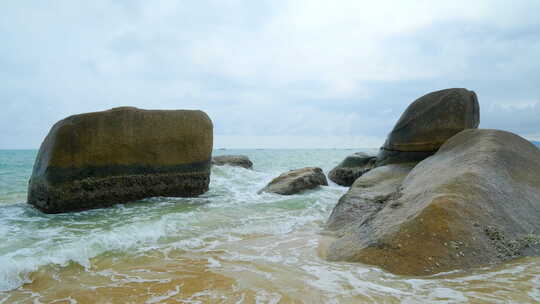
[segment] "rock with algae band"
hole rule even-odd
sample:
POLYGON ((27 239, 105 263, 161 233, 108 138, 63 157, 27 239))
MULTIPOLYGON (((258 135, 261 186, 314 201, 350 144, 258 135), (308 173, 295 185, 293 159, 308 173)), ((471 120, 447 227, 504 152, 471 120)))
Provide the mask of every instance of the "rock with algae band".
POLYGON ((121 107, 105 111, 74 115, 57 122, 52 128, 42 144, 35 162, 28 190, 28 203, 47 213, 57 213, 98 208, 154 196, 181 197, 188 197, 200 195, 208 190, 213 139, 213 126, 211 120, 204 112, 196 110, 146 110, 129 107, 121 107))
POLYGON ((465 129, 477 128, 479 124, 479 104, 475 92, 462 88, 452 88, 429 93, 419 98, 409 105, 388 136, 377 157, 377 165, 382 165, 396 163, 418 162, 435 153, 444 142, 454 135, 465 129))

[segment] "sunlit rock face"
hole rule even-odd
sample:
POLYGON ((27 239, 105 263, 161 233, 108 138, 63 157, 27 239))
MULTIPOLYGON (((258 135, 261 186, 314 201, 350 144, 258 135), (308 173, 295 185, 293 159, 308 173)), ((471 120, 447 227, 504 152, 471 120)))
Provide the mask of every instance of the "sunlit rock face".
POLYGON ((379 266, 393 273, 409 275, 422 275, 496 264, 519 256, 540 255, 540 150, 526 140, 512 133, 496 130, 469 129, 461 132, 447 140, 434 155, 418 163, 395 164, 378 167, 358 178, 349 191, 340 200, 327 223, 327 233, 333 237, 320 250, 328 260, 356 261, 379 266))
POLYGON ((420 97, 411 104, 402 115, 388 136, 377 157, 377 165, 382 165, 394 163, 404 163, 414 161, 419 161, 435 153, 444 142, 462 130, 479 127, 479 104, 475 92, 461 88, 452 88, 433 92, 420 97))
POLYGON ((103 207, 153 196, 196 196, 208 190, 213 136, 213 125, 208 116, 202 111, 181 110, 144 110, 131 107, 121 107, 106 111, 74 115, 60 121, 53 126, 40 148, 29 184, 28 203, 47 213, 55 213, 82 210, 103 207))

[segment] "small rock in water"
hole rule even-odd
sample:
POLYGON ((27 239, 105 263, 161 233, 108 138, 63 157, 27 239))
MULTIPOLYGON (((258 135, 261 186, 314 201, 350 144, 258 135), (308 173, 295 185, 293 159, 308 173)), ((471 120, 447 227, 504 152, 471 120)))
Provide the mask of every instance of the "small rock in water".
POLYGON ((275 178, 265 187, 257 193, 268 192, 286 195, 292 195, 308 189, 312 189, 322 185, 326 186, 328 183, 326 177, 321 168, 315 167, 307 167, 305 168, 293 170, 286 172, 275 178))
POLYGON ((340 164, 330 171, 328 176, 331 180, 337 184, 344 186, 351 186, 356 179, 361 176, 368 171, 373 167, 375 163, 376 157, 362 152, 358 152, 353 154, 346 157, 340 164))
POLYGON ((253 164, 252 162, 247 156, 243 155, 223 155, 219 156, 214 156, 212 159, 212 165, 222 166, 223 165, 227 165, 246 168, 247 169, 252 169, 253 164))

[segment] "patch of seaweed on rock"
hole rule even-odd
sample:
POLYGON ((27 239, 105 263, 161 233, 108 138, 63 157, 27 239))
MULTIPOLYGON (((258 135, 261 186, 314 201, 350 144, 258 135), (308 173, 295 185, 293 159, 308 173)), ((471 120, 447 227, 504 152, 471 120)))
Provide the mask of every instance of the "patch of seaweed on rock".
POLYGON ((532 247, 540 244, 540 236, 533 233, 526 234, 518 238, 512 240, 508 240, 502 231, 498 228, 494 226, 487 226, 484 230, 485 234, 492 242, 498 252, 497 257, 505 259, 521 256, 524 249, 532 247))

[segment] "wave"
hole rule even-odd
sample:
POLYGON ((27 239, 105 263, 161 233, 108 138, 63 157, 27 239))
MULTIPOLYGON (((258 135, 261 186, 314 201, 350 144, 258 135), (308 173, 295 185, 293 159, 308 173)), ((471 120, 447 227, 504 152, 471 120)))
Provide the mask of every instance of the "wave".
POLYGON ((0 246, 0 278, 0 291, 10 290, 29 282, 29 274, 48 264, 65 266, 73 261, 89 269, 92 258, 107 252, 130 252, 169 248, 191 250, 214 248, 224 242, 233 241, 237 235, 258 234, 286 234, 303 225, 322 220, 335 200, 344 190, 340 187, 330 188, 320 192, 312 191, 304 194, 287 197, 271 194, 257 195, 257 190, 261 188, 276 174, 226 166, 213 168, 210 191, 197 198, 153 198, 114 207, 76 213, 49 215, 41 213, 23 203, 0 206, 0 232, 8 240, 0 246))

